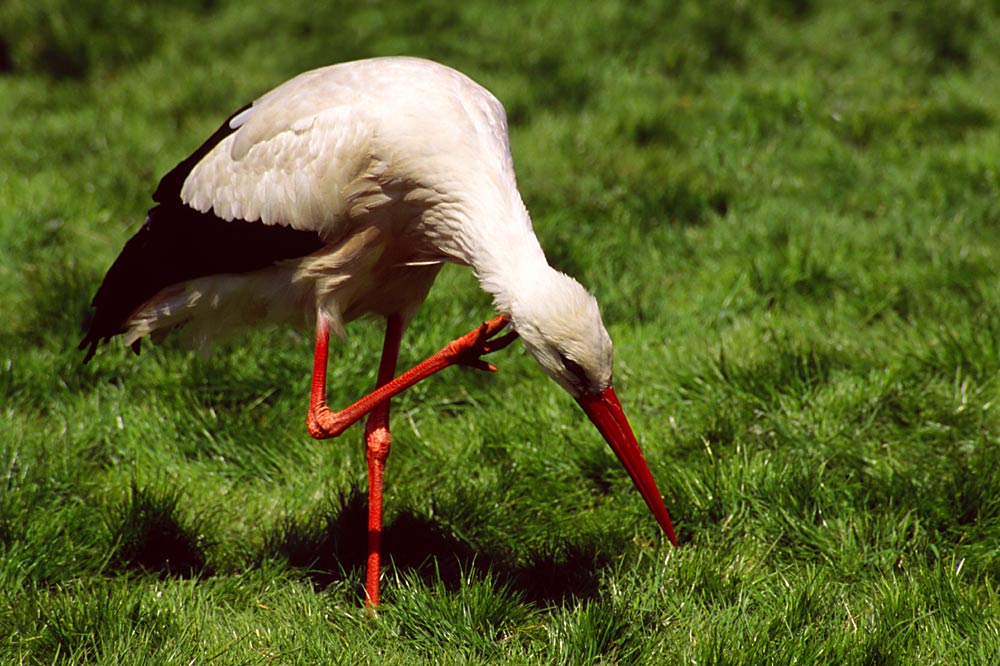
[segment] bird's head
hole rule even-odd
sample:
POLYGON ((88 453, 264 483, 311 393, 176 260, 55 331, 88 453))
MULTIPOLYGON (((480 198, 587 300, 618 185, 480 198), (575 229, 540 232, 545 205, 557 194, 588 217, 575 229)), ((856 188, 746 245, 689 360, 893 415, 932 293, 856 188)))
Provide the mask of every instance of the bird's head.
POLYGON ((511 311, 512 324, 527 348, 548 375, 578 400, 585 394, 600 393, 612 385, 612 342, 603 324, 596 299, 575 280, 559 272, 552 271, 526 287, 522 294, 512 305, 511 311))
POLYGON ((527 348, 548 375, 572 395, 601 433, 627 471, 663 530, 675 546, 676 540, 669 516, 634 434, 612 386, 612 342, 603 323, 596 299, 575 280, 553 269, 524 283, 510 306, 511 323, 527 348))

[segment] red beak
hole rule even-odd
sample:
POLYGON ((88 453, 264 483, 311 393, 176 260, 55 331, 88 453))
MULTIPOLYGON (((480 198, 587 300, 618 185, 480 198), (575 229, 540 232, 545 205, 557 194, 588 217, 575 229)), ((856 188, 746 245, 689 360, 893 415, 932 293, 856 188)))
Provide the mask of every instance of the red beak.
POLYGON ((672 544, 676 547, 677 543, 670 517, 636 439, 615 393, 612 387, 599 394, 584 393, 577 401, 605 439, 627 471, 652 513, 672 544))

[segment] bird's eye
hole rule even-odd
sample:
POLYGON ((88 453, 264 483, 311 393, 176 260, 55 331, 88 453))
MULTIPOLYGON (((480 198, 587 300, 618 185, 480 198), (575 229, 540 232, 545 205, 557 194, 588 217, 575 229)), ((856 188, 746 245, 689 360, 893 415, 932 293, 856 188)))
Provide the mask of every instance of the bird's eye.
POLYGON ((560 360, 567 372, 583 386, 588 385, 588 379, 585 371, 580 364, 564 355, 560 354, 560 360))

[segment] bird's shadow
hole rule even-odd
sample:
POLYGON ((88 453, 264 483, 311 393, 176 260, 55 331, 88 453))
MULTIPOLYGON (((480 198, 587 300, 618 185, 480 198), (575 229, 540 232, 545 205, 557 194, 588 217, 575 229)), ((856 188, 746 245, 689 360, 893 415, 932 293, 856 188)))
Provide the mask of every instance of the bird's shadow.
MULTIPOLYGON (((596 597, 598 593, 598 573, 608 562, 596 549, 570 544, 555 552, 534 554, 527 562, 517 561, 510 555, 475 548, 441 524, 425 516, 404 510, 382 528, 382 557, 399 573, 414 573, 430 585, 443 584, 448 590, 457 590, 469 574, 490 574, 494 580, 521 594, 526 601, 545 606, 558 606, 596 597)), ((324 588, 335 582, 351 582, 361 601, 364 597, 363 583, 367 551, 367 500, 363 493, 355 489, 344 497, 339 507, 333 507, 318 521, 297 522, 289 518, 266 536, 260 556, 261 561, 274 558, 285 559, 290 566, 301 569, 317 588, 324 588)))

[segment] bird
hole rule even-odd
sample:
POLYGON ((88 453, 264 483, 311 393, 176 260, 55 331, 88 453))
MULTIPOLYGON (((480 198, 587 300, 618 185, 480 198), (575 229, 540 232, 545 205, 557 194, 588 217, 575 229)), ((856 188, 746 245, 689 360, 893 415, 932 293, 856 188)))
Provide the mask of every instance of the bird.
POLYGON ((315 347, 307 430, 317 440, 336 436, 367 415, 364 436, 369 475, 369 514, 365 593, 367 607, 379 605, 384 470, 391 447, 388 409, 392 397, 449 366, 462 365, 495 372, 496 366, 482 358, 520 340, 546 374, 574 398, 616 454, 671 544, 678 545, 671 519, 612 384, 613 346, 594 296, 576 280, 549 265, 517 186, 504 106, 492 93, 461 72, 435 61, 395 55, 340 63, 301 73, 237 110, 202 144, 160 179, 144 223, 123 247, 95 293, 91 322, 79 346, 88 362, 101 344, 119 335, 137 354, 145 336, 157 343, 174 330, 188 346, 207 353, 215 343, 246 327, 269 323, 315 326, 315 347), (470 267, 498 313, 396 377, 401 339, 443 265, 449 263, 470 267), (330 333, 344 338, 346 324, 363 316, 385 319, 384 341, 373 392, 335 413, 327 405, 326 379, 330 333))

